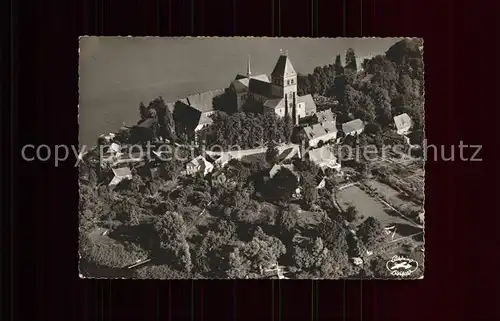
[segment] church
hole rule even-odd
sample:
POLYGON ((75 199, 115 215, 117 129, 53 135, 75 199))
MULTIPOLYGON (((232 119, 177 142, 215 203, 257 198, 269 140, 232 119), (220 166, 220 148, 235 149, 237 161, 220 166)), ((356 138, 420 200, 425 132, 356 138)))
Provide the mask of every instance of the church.
POLYGON ((254 106, 259 106, 259 110, 265 113, 273 112, 282 117, 288 116, 296 126, 302 118, 313 116, 316 112, 316 106, 311 95, 297 96, 297 74, 287 54, 282 52, 270 76, 266 74, 252 75, 250 67, 250 58, 248 58, 246 75, 237 75, 228 88, 215 90, 191 95, 171 103, 167 103, 168 108, 173 112, 177 129, 190 135, 196 133, 212 124, 212 116, 216 109, 217 100, 228 93, 230 98, 229 105, 233 106, 232 110, 241 111, 246 104, 250 104, 254 106))
POLYGON ((250 57, 248 58, 246 75, 237 75, 235 80, 231 83, 230 88, 235 95, 236 99, 235 103, 238 111, 248 102, 257 103, 262 106, 263 113, 273 112, 282 117, 290 117, 295 125, 299 125, 299 120, 305 117, 311 116, 316 113, 316 106, 311 95, 298 96, 297 91, 297 74, 287 54, 282 52, 272 72, 270 77, 266 74, 252 76, 250 65, 250 57))

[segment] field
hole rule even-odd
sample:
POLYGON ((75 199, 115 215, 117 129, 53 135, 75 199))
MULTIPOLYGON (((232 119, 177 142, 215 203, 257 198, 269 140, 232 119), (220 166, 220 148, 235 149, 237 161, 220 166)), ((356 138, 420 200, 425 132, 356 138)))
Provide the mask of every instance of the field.
POLYGON ((365 185, 376 190, 379 194, 383 195, 383 197, 386 201, 397 209, 401 209, 405 208, 412 211, 418 211, 421 207, 411 201, 407 199, 407 196, 399 192, 390 186, 377 180, 368 180, 365 185))
POLYGON ((355 206, 359 213, 366 218, 371 216, 379 220, 384 228, 392 226, 396 226, 396 233, 401 236, 408 236, 419 232, 419 228, 413 223, 403 218, 395 213, 393 214, 384 204, 361 189, 360 187, 353 185, 338 192, 337 196, 339 203, 344 209, 351 205, 355 206))

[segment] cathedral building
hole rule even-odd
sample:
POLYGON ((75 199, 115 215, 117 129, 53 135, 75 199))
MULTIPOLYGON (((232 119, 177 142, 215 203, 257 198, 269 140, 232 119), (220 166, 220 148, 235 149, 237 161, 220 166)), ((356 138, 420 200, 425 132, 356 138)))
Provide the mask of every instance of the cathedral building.
POLYGON ((235 103, 238 111, 248 102, 256 103, 262 106, 263 112, 273 112, 282 117, 287 116, 291 118, 294 124, 298 125, 301 118, 311 116, 316 113, 316 106, 311 95, 298 96, 297 91, 297 74, 287 54, 282 52, 270 76, 263 74, 252 76, 250 66, 250 59, 248 59, 246 75, 237 75, 236 79, 231 83, 230 88, 235 94, 236 99, 235 103))
POLYGON ((190 136, 212 125, 212 116, 217 108, 217 100, 225 96, 230 97, 228 103, 234 108, 229 108, 226 104, 222 104, 229 109, 241 111, 246 103, 258 107, 262 112, 267 113, 273 112, 281 117, 288 116, 296 126, 302 118, 315 115, 317 109, 311 95, 297 96, 297 74, 287 54, 282 53, 279 58, 270 77, 266 74, 252 75, 248 58, 246 75, 237 75, 234 81, 230 83, 229 88, 219 89, 192 95, 167 104, 168 108, 173 112, 177 132, 184 132, 190 136))

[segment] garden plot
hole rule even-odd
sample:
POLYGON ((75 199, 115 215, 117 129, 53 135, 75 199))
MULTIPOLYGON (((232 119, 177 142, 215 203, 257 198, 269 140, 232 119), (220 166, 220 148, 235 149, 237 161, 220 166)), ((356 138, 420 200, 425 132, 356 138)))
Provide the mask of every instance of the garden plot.
POLYGON ((397 234, 404 236, 411 235, 420 232, 420 229, 413 223, 403 218, 397 214, 389 214, 390 209, 375 198, 371 196, 359 187, 355 185, 339 191, 337 196, 340 206, 345 209, 350 205, 352 205, 358 210, 359 214, 364 216, 366 218, 371 216, 379 220, 383 227, 396 226, 397 234))

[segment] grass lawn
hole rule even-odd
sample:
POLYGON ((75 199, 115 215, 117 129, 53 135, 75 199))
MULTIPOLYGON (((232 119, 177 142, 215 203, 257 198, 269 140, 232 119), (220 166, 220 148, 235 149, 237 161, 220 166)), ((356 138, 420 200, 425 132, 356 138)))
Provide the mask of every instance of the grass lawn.
POLYGON ((382 194, 389 203, 393 206, 397 208, 407 207, 414 210, 420 210, 421 208, 416 204, 408 200, 406 200, 401 197, 401 193, 396 190, 390 186, 377 180, 368 180, 365 184, 370 187, 376 189, 378 193, 382 194))
POLYGON ((263 153, 259 153, 245 156, 241 158, 241 161, 247 163, 265 163, 266 161, 266 154, 265 152, 263 153))
POLYGON ((406 230, 410 231, 403 234, 407 234, 415 231, 408 221, 395 214, 393 215, 388 213, 386 207, 376 199, 371 196, 355 185, 339 191, 337 197, 341 207, 345 209, 350 205, 355 206, 359 213, 365 217, 365 219, 370 216, 374 217, 380 221, 383 227, 386 227, 396 225, 399 231, 406 230))

